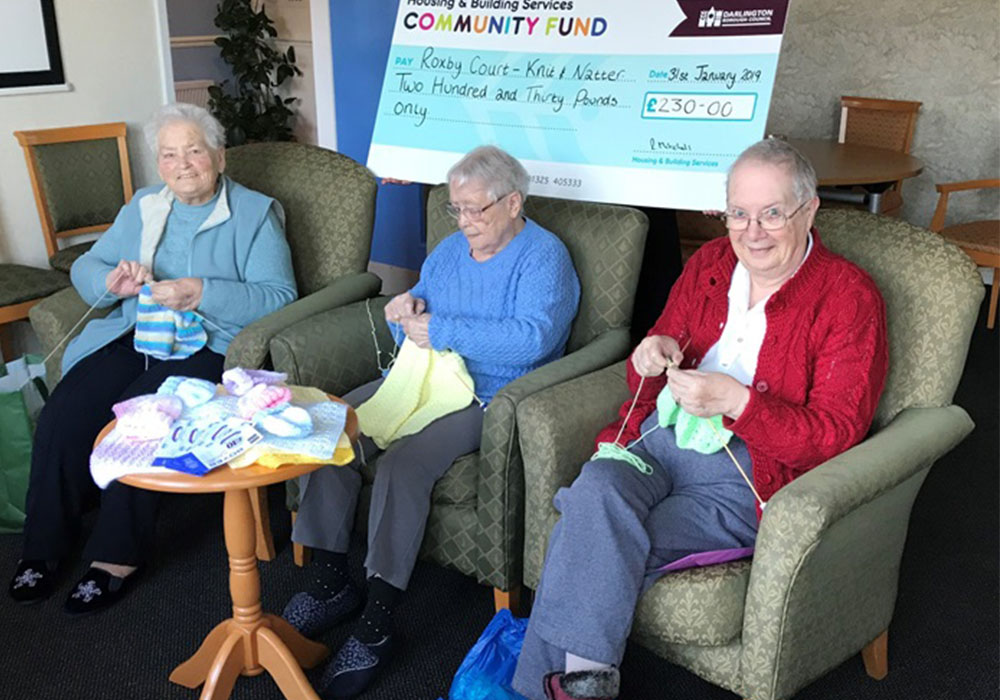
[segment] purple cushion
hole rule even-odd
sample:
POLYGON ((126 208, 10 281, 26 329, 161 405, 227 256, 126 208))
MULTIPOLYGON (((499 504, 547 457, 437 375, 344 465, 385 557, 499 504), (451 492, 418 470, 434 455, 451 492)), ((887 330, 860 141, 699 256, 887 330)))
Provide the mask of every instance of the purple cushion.
POLYGON ((698 567, 702 567, 727 562, 752 556, 754 547, 746 547, 694 553, 671 562, 657 569, 657 571, 669 572, 698 567))

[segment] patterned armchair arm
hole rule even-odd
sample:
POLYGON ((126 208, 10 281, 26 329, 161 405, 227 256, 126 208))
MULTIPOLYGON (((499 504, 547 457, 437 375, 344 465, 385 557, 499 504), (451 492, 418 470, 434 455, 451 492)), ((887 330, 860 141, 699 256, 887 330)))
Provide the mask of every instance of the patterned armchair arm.
MULTIPOLYGON (((60 341, 64 341, 46 364, 47 380, 51 387, 61 378, 61 361, 70 338, 65 337, 81 319, 89 308, 73 287, 68 287, 48 297, 34 306, 28 311, 32 328, 38 337, 44 351, 47 355, 60 341)), ((88 313, 87 320, 105 317, 115 306, 111 306, 104 308, 97 308, 88 313)), ((73 332, 73 336, 79 334, 87 323, 80 323, 73 332)))
POLYGON ((385 323, 377 323, 384 315, 384 307, 391 297, 375 297, 318 313, 284 329, 270 340, 270 351, 275 369, 288 373, 290 383, 317 387, 339 396, 379 376, 378 365, 368 312, 375 321, 379 346, 383 352, 383 362, 388 362, 394 344, 385 323))
MULTIPOLYGON (((613 420, 618 408, 628 395, 624 361, 588 373, 580 372, 573 378, 534 392, 512 407, 516 410, 519 449, 514 449, 506 469, 523 469, 523 478, 508 477, 510 488, 524 488, 523 512, 517 511, 524 523, 524 543, 517 542, 523 552, 523 582, 533 588, 537 587, 548 536, 558 516, 551 501, 558 488, 570 484, 593 451, 593 439, 601 428, 613 420)), ((628 353, 629 345, 626 341, 615 359, 620 359, 628 353)), ((495 524, 492 530, 483 530, 487 534, 501 531, 495 524)), ((480 490, 485 479, 481 475, 480 490)), ((484 442, 488 433, 484 427, 484 442)), ((484 508, 481 494, 480 509, 484 508)))
POLYGON ((245 327, 230 344, 227 351, 225 365, 227 369, 234 367, 258 368, 263 366, 268 356, 270 341, 283 330, 322 312, 375 296, 381 287, 381 279, 369 272, 341 276, 325 287, 274 312, 245 327))
POLYGON ((934 462, 960 442, 974 428, 970 417, 958 406, 939 408, 913 408, 902 411, 890 424, 862 443, 793 481, 772 497, 765 510, 757 540, 746 600, 743 631, 743 697, 758 699, 788 697, 804 684, 847 659, 888 627, 896 597, 899 568, 911 507, 925 476, 934 462))

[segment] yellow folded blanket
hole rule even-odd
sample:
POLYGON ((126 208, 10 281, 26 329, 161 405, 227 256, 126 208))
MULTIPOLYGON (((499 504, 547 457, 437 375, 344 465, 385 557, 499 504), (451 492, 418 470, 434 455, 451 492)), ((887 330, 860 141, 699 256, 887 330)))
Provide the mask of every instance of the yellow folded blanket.
POLYGON ((420 348, 407 338, 402 345, 390 372, 374 395, 356 409, 361 432, 370 437, 380 449, 384 449, 394 440, 417 433, 432 422, 445 415, 463 409, 471 403, 474 397, 474 381, 467 371, 463 359, 455 352, 420 348))
POLYGON ((341 433, 333 455, 328 458, 320 458, 310 455, 269 451, 267 447, 255 447, 229 462, 230 467, 236 469, 246 467, 255 464, 271 468, 277 468, 286 464, 326 464, 340 466, 350 463, 356 456, 347 433, 341 433))

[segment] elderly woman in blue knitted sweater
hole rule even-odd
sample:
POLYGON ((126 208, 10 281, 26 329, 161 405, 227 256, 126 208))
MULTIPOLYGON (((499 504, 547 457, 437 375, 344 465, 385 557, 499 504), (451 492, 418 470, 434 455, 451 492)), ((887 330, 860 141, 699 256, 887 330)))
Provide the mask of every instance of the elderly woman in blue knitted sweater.
MULTIPOLYGON (((568 251, 557 237, 522 215, 529 176, 516 160, 497 147, 485 146, 472 151, 448 171, 449 209, 461 228, 438 244, 423 264, 418 284, 385 305, 385 317, 396 337, 404 335, 419 347, 453 351, 462 357, 478 398, 487 404, 505 384, 563 355, 579 302, 579 285, 568 251)), ((429 512, 432 487, 457 457, 479 449, 484 409, 475 403, 439 418, 417 433, 394 441, 378 461, 369 516, 366 568, 369 580, 366 606, 352 633, 323 676, 324 697, 350 697, 362 691, 388 660, 392 643, 391 610, 412 574, 429 512)), ((332 467, 315 472, 306 479, 292 539, 314 549, 314 583, 290 600, 283 615, 306 636, 317 636, 342 620, 361 603, 362 595, 348 577, 346 555, 362 475, 354 468, 332 467)), ((346 400, 356 406, 374 394, 382 379, 347 393, 346 400)), ((363 452, 370 455, 375 444, 362 437, 363 452)))
POLYGON ((167 376, 182 375, 219 382, 229 341, 246 325, 296 299, 296 287, 279 202, 225 178, 224 128, 205 109, 184 103, 163 106, 146 127, 146 136, 156 154, 158 171, 165 184, 140 189, 96 244, 71 267, 72 283, 86 303, 112 309, 106 317, 89 321, 80 334, 69 342, 62 361, 63 376, 40 415, 34 440, 22 558, 10 583, 9 594, 20 603, 36 603, 53 592, 58 567, 73 549, 81 515, 100 499, 100 511, 83 553, 93 563, 66 599, 65 610, 73 615, 95 612, 117 602, 134 581, 134 570, 148 555, 154 530, 158 494, 114 482, 101 494, 89 474, 89 454, 98 432, 112 418, 111 405, 137 395, 154 393, 167 376), (170 334, 150 334, 146 344, 136 329, 140 289, 148 283, 151 291, 143 306, 173 319, 173 312, 193 312, 203 326, 192 343, 159 343, 170 334))

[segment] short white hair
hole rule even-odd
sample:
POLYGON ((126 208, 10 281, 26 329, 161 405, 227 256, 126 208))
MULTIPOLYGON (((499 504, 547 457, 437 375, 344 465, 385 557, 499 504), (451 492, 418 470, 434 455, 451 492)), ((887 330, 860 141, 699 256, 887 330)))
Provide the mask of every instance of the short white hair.
POLYGON ((519 192, 523 200, 527 195, 529 183, 529 175, 521 163, 505 151, 493 145, 476 147, 450 168, 447 174, 447 181, 449 185, 453 183, 460 186, 470 181, 474 181, 482 184, 491 198, 498 199, 514 192, 519 192))
POLYGON ((143 128, 144 135, 148 145, 155 154, 158 150, 158 137, 161 131, 166 125, 176 122, 184 122, 192 124, 202 133, 206 144, 211 150, 219 151, 225 147, 225 131, 222 125, 208 110, 196 105, 185 103, 169 103, 157 109, 143 128))
POLYGON ((811 163, 794 147, 782 139, 774 138, 767 138, 750 146, 739 155, 728 171, 726 184, 728 193, 728 185, 733 173, 740 164, 747 162, 755 162, 784 168, 791 177, 794 197, 800 202, 810 200, 817 195, 817 175, 811 163))

